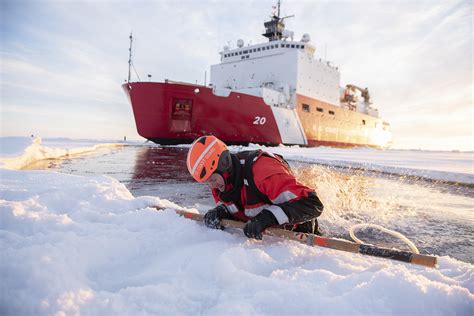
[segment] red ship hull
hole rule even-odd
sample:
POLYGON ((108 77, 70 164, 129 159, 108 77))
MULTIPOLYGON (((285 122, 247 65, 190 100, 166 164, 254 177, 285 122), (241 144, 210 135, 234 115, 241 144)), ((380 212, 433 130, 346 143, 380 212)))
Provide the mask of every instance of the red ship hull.
POLYGON ((283 143, 288 145, 329 146, 336 146, 341 147, 356 146, 383 147, 387 144, 382 144, 372 137, 373 132, 365 126, 359 126, 364 118, 364 125, 372 121, 376 123, 382 120, 358 113, 345 113, 350 111, 301 96, 297 96, 297 102, 303 101, 311 106, 322 108, 326 111, 338 114, 346 119, 340 122, 331 117, 317 112, 307 113, 297 107, 296 111, 301 121, 302 132, 305 139, 304 143, 282 141, 281 121, 280 128, 271 106, 265 104, 262 98, 242 93, 231 92, 229 96, 216 96, 210 87, 180 83, 133 82, 127 83, 122 86, 130 101, 132 106, 138 133, 143 137, 159 144, 173 144, 190 143, 199 136, 210 134, 214 135, 229 144, 242 144, 255 143, 269 145, 278 145, 283 143), (358 124, 351 123, 347 127, 347 115, 354 117, 358 124))

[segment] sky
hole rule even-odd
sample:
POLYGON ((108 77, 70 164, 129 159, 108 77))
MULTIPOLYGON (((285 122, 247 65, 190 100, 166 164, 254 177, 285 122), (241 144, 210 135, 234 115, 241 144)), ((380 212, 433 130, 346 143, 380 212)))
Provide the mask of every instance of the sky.
MULTIPOLYGON (((235 47, 238 38, 253 44, 267 41, 262 35, 264 21, 268 19, 276 0, 126 1, 44 1, 0 0, 0 48, 1 136, 26 136, 108 139, 141 139, 136 130, 132 111, 121 85, 127 77, 129 37, 131 30, 136 38, 133 53, 134 66, 143 81, 151 73, 153 81, 172 80, 203 83, 206 70, 209 83, 210 65, 219 63, 219 52, 225 44, 235 47)), ((369 88, 372 98, 382 117, 392 125, 394 148, 438 150, 474 150, 473 77, 473 1, 315 1, 290 0, 282 2, 282 15, 296 15, 286 20, 287 29, 294 31, 296 40, 307 32, 316 48, 316 58, 327 59, 341 70, 341 86, 350 83, 369 88)))

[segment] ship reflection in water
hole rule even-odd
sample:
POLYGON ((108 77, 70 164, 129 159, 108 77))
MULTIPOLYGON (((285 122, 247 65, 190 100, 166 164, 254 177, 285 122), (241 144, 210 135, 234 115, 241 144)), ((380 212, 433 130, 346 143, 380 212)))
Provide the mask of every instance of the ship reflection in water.
POLYGON ((165 147, 146 147, 137 150, 132 180, 138 180, 158 182, 191 182, 192 178, 187 171, 186 166, 186 162, 187 148, 165 147))
POLYGON ((136 151, 134 168, 132 176, 126 185, 131 192, 136 196, 147 195, 157 196, 161 198, 166 199, 186 207, 193 207, 206 210, 213 206, 214 202, 210 192, 206 185, 194 181, 188 172, 186 165, 187 148, 173 147, 147 147, 140 148, 136 151))

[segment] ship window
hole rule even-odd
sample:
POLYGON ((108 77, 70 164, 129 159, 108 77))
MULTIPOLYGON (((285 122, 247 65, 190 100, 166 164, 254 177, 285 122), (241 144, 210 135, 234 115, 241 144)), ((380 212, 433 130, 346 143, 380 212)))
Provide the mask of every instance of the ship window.
POLYGON ((310 112, 310 105, 306 104, 303 103, 302 106, 302 110, 305 112, 310 112))
POLYGON ((248 50, 244 50, 243 53, 243 54, 247 54, 248 52, 248 50))
POLYGON ((323 109, 319 107, 318 107, 315 109, 319 112, 323 112, 323 109))
POLYGON ((262 47, 262 51, 263 51, 267 48, 264 47, 262 47))
POLYGON ((274 45, 271 45, 270 48, 273 49, 274 49, 274 45))
POLYGON ((330 116, 331 115, 335 115, 335 112, 333 111, 329 111, 330 116))
POLYGON ((301 49, 304 49, 306 47, 303 45, 301 45, 301 49))
POLYGON ((245 59, 245 56, 241 56, 241 59, 245 59))
POLYGON ((242 51, 241 51, 237 54, 242 55, 242 51))
POLYGON ((277 44, 276 43, 275 48, 278 48, 279 46, 279 44, 277 44))
POLYGON ((261 48, 260 47, 256 50, 261 51, 261 48))
POLYGON ((293 44, 291 44, 291 48, 295 48, 295 45, 293 44))
POLYGON ((364 120, 362 120, 362 124, 365 125, 366 125, 366 121, 364 120))

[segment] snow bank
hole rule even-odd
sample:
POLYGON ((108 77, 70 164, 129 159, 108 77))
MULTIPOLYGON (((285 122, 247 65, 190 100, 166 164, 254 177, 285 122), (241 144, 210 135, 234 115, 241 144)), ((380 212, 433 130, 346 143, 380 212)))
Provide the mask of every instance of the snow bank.
POLYGON ((177 216, 171 209, 180 207, 168 201, 153 197, 134 198, 122 183, 106 176, 82 177, 44 171, 20 171, 1 169, 0 211, 1 283, 0 309, 2 314, 23 315, 81 314, 108 315, 120 314, 131 315, 230 315, 381 315, 385 314, 418 315, 449 314, 472 315, 474 310, 474 266, 448 257, 440 257, 438 270, 321 248, 315 248, 270 237, 262 242, 246 239, 240 231, 227 232, 208 229, 199 224, 177 216), (157 205, 169 209, 158 212, 151 205, 157 205))
POLYGON ((0 167, 8 169, 22 169, 35 162, 42 160, 63 158, 85 153, 96 151, 100 148, 125 146, 127 144, 121 143, 104 143, 89 141, 75 141, 68 139, 53 139, 49 141, 49 146, 42 145, 42 138, 13 137, 0 137, 0 167))

